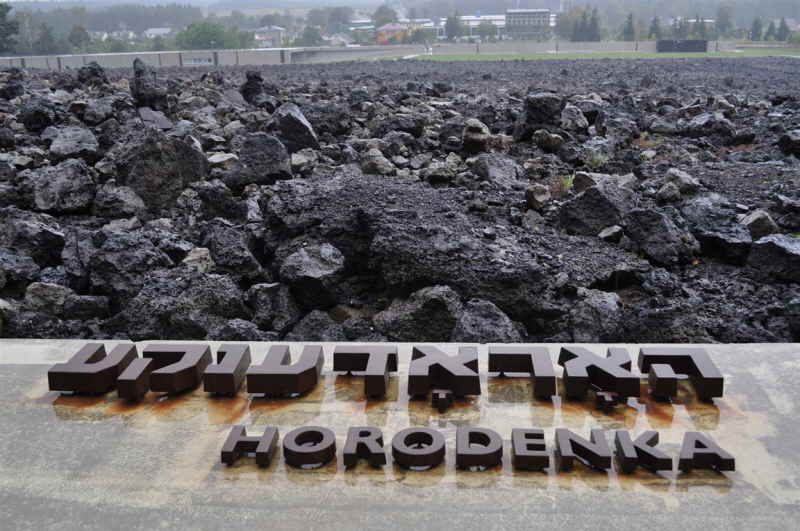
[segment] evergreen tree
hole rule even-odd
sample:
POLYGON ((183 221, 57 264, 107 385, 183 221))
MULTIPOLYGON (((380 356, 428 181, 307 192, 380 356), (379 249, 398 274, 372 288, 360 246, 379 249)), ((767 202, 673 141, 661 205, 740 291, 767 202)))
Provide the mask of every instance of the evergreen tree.
POLYGON ((166 49, 166 46, 163 38, 161 35, 157 35, 152 41, 151 48, 152 51, 162 51, 166 49))
POLYGON ((791 33, 785 18, 781 18, 779 26, 776 35, 776 40, 781 41, 787 41, 791 33))
POLYGON ((589 18, 589 13, 585 8, 581 14, 581 18, 575 25, 573 31, 573 35, 571 40, 577 42, 582 42, 588 40, 589 18))
POLYGON ((226 29, 224 25, 206 20, 190 24, 185 30, 178 33, 175 38, 178 46, 182 49, 188 50, 197 49, 211 49, 225 47, 226 43, 226 29))
POLYGON ((764 40, 766 41, 775 40, 776 38, 777 29, 775 24, 774 21, 770 21, 766 34, 764 36, 764 40))
POLYGON ((719 35, 724 36, 733 30, 733 5, 725 3, 719 5, 717 8, 717 12, 715 25, 719 35))
POLYGON ((691 30, 689 20, 685 17, 681 17, 676 19, 674 27, 674 37, 677 39, 687 39, 691 30))
POLYGON ((448 39, 449 40, 453 40, 459 37, 463 34, 463 29, 458 11, 454 13, 454 14, 448 17, 445 22, 445 33, 448 39))
POLYGON ((703 39, 707 39, 707 28, 704 19, 701 18, 699 14, 695 18, 695 22, 693 32, 698 38, 703 39))
POLYGON ((42 55, 50 55, 58 52, 58 47, 51 27, 43 23, 39 27, 39 33, 37 38, 33 43, 33 47, 34 53, 42 55))
POLYGON ((303 34, 294 41, 294 46, 309 47, 318 46, 324 42, 318 28, 310 25, 305 27, 303 34))
POLYGON ((750 41, 758 41, 762 40, 763 27, 763 23, 760 17, 757 17, 753 22, 751 27, 750 36, 750 41))
POLYGON ((8 3, 0 3, 0 52, 9 52, 13 50, 14 46, 14 40, 13 36, 19 32, 19 22, 16 20, 9 20, 7 17, 12 8, 8 3))
POLYGON ((488 21, 483 21, 478 25, 477 30, 478 35, 483 39, 489 39, 497 37, 498 30, 496 26, 492 23, 488 21))
POLYGON ((68 40, 71 45, 76 48, 81 48, 86 45, 92 40, 87 30, 82 26, 78 25, 74 25, 68 37, 68 40))
POLYGON ((657 16, 652 19, 648 35, 648 38, 658 40, 662 39, 662 33, 660 20, 657 16))
POLYGON ((376 9, 372 16, 373 24, 376 29, 382 26, 390 23, 397 22, 398 18, 397 12, 386 4, 383 4, 376 9))
POLYGON ((588 30, 587 40, 592 41, 600 41, 602 37, 601 24, 600 26, 599 16, 597 8, 593 8, 592 12, 588 30))
POLYGON ((633 12, 628 15, 622 34, 622 39, 625 41, 632 41, 636 40, 636 31, 633 12))

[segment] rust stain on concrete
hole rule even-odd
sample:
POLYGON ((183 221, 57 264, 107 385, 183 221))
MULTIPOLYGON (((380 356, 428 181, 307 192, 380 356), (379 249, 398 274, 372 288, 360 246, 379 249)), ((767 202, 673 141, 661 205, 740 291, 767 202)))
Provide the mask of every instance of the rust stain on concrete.
MULTIPOLYGON (((497 523, 501 528, 523 524, 512 517, 519 508, 534 508, 537 515, 593 515, 624 514, 631 507, 638 508, 625 518, 642 528, 657 513, 696 519, 712 514, 735 523, 757 518, 763 528, 800 509, 800 449, 791 407, 775 407, 776 397, 799 398, 793 380, 772 379, 766 369, 748 370, 764 363, 749 349, 727 351, 721 347, 712 354, 726 376, 726 396, 711 403, 699 402, 690 386, 682 384, 678 399, 670 403, 652 400, 643 381, 642 395, 608 413, 596 410, 592 401, 536 400, 529 378, 482 378, 482 395, 457 401, 454 407, 441 414, 426 400, 409 400, 406 390, 407 351, 401 350, 400 376, 392 376, 386 399, 369 401, 363 395, 363 378, 335 376, 326 365, 323 381, 314 391, 298 398, 264 398, 241 392, 233 397, 210 397, 200 389, 176 396, 149 394, 141 405, 120 401, 113 392, 103 396, 76 397, 44 392, 28 397, 26 389, 42 389, 47 366, 10 367, 5 377, 19 382, 0 390, 0 403, 14 405, 0 413, 0 444, 16 449, 14 458, 0 457, 0 493, 24 493, 56 503, 60 500, 90 506, 96 499, 107 499, 125 508, 153 508, 168 514, 185 512, 199 504, 212 504, 229 517, 239 511, 300 524, 323 519, 345 529, 356 527, 336 506, 358 507, 366 517, 391 503, 390 521, 401 528, 394 515, 426 512, 439 523, 469 528, 479 507, 486 514, 500 512, 497 523), (737 458, 737 472, 723 474, 697 470, 690 475, 639 471, 631 475, 595 471, 577 463, 572 473, 514 471, 511 463, 509 434, 514 427, 543 427, 551 451, 555 427, 567 427, 587 436, 591 428, 660 431, 662 449, 675 457, 685 431, 705 431, 737 458), (278 426, 281 436, 301 425, 321 425, 334 429, 340 453, 349 426, 372 425, 382 428, 387 449, 395 432, 412 425, 431 426, 444 434, 448 443, 446 464, 426 472, 404 470, 393 464, 376 470, 361 462, 354 470, 345 470, 340 457, 318 470, 296 470, 278 458, 264 471, 246 458, 230 468, 219 463, 219 451, 232 424, 246 424, 253 434, 269 425, 278 426), (454 440, 456 428, 465 424, 496 429, 505 440, 504 467, 482 472, 455 470, 454 440), (25 445, 10 442, 25 432, 25 445), (302 519, 289 509, 303 506, 302 519)), ((798 350, 766 350, 779 363, 788 363, 798 350)))

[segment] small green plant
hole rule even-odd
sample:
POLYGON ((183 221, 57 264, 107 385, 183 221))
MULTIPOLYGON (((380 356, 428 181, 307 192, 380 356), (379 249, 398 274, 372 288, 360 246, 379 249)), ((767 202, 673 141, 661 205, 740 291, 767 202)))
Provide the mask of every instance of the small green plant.
POLYGON ((565 193, 572 189, 574 183, 575 175, 574 173, 571 174, 563 175, 561 179, 562 189, 565 193))

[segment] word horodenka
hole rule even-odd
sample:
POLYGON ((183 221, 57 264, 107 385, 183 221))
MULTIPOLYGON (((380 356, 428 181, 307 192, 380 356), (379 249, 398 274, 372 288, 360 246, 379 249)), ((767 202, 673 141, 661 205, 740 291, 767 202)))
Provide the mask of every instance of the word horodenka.
MULTIPOLYGON (((402 468, 430 469, 444 462, 446 449, 445 437, 436 430, 425 427, 412 427, 400 431, 391 440, 392 458, 402 468)), ((594 469, 605 470, 612 468, 612 453, 602 429, 592 429, 589 441, 567 429, 555 429, 555 469, 560 472, 572 470, 575 458, 594 469)), ((299 468, 316 468, 329 462, 336 457, 336 437, 331 429, 315 426, 293 429, 283 439, 283 456, 288 465, 299 468)), ((488 469, 503 465, 503 439, 496 431, 484 428, 458 427, 456 435, 456 467, 460 469, 488 469)), ((660 435, 655 431, 646 431, 634 440, 627 430, 615 432, 615 451, 620 472, 630 474, 640 467, 655 472, 673 469, 673 459, 656 447, 660 435)), ((247 436, 244 426, 233 426, 221 452, 221 461, 231 466, 245 454, 254 453, 256 462, 261 467, 269 466, 277 452, 279 435, 277 427, 267 427, 260 437, 247 436)), ((706 435, 698 432, 686 432, 678 459, 678 470, 689 473, 696 467, 725 471, 735 470, 735 459, 706 435)), ((350 427, 342 454, 345 468, 353 468, 361 458, 374 467, 381 467, 387 464, 382 432, 378 427, 350 427)), ((519 470, 543 470, 550 467, 551 457, 546 448, 543 429, 511 429, 512 467, 519 470)))
MULTIPOLYGON (((49 388, 55 391, 100 394, 116 389, 121 399, 138 402, 150 391, 174 394, 189 391, 202 385, 205 392, 222 395, 235 395, 246 381, 247 393, 289 397, 306 394, 318 385, 324 361, 322 345, 304 345, 298 360, 292 363, 289 345, 272 345, 262 363, 252 366, 250 348, 245 344, 222 344, 217 351, 217 364, 213 364, 209 344, 152 344, 145 347, 140 359, 135 344, 120 344, 107 353, 102 343, 88 343, 67 362, 54 365, 48 372, 49 388)), ((640 377, 631 372, 632 361, 626 348, 609 347, 604 358, 578 346, 562 346, 557 361, 563 368, 563 386, 566 399, 582 400, 593 390, 599 408, 609 408, 641 393, 640 377)), ((413 345, 406 386, 411 397, 425 397, 430 393, 433 406, 443 411, 453 403, 454 398, 481 394, 477 346, 458 346, 456 355, 450 355, 434 345, 413 345)), ((704 349, 695 347, 641 347, 637 366, 648 378, 650 395, 666 402, 677 395, 679 379, 689 379, 701 401, 723 395, 723 377, 704 349)), ((494 345, 488 347, 488 369, 497 377, 520 375, 532 378, 535 397, 547 400, 557 395, 556 371, 546 346, 494 345)), ((390 373, 398 371, 397 346, 384 344, 342 345, 334 346, 333 370, 363 377, 366 397, 385 397, 390 373)), ((392 457, 400 467, 429 468, 438 466, 445 458, 445 440, 440 432, 423 426, 401 430, 392 438, 392 457)), ((611 469, 612 455, 603 430, 593 430, 588 440, 568 430, 555 429, 555 459, 557 471, 571 470, 574 459, 601 470, 611 469)), ((283 438, 283 456, 289 465, 299 467, 317 467, 331 461, 336 455, 336 435, 328 428, 312 426, 294 429, 283 438)), ((656 447, 659 439, 657 431, 647 431, 633 439, 628 431, 616 431, 614 439, 620 470, 628 474, 641 467, 654 471, 673 470, 673 460, 656 447)), ((497 432, 486 428, 458 427, 456 442, 456 466, 460 468, 491 468, 502 464, 503 440, 497 432)), ((220 454, 223 462, 231 465, 244 455, 254 453, 257 465, 268 466, 278 449, 278 427, 268 427, 260 437, 248 436, 243 425, 233 427, 220 454)), ((685 433, 677 467, 685 473, 695 468, 735 470, 734 458, 703 433, 685 433)), ((513 429, 511 436, 512 465, 517 469, 540 470, 551 467, 542 429, 513 429)), ((380 428, 356 427, 349 430, 343 453, 345 467, 353 467, 360 458, 375 466, 383 466, 387 462, 380 428)))
MULTIPOLYGON (((238 392, 246 379, 247 393, 290 397, 306 394, 318 385, 324 361, 322 345, 304 345, 298 360, 292 363, 289 345, 272 345, 261 365, 252 365, 249 345, 242 344, 222 344, 217 351, 217 364, 212 364, 211 346, 204 344, 152 344, 145 347, 140 358, 135 344, 120 344, 107 353, 101 343, 88 343, 67 362, 54 365, 48 370, 49 390, 65 392, 100 394, 116 389, 120 398, 134 402, 141 401, 149 391, 175 394, 194 389, 202 383, 206 392, 222 395, 232 395, 238 392)), ((589 391, 594 391, 598 407, 605 409, 640 395, 640 377, 631 372, 631 358, 626 348, 609 347, 604 358, 578 346, 562 346, 557 361, 563 368, 564 393, 567 399, 583 400, 589 391)), ((442 411, 452 405, 454 398, 481 394, 477 346, 459 346, 456 355, 449 355, 436 346, 414 345, 407 377, 408 394, 416 399, 431 394, 432 405, 442 411)), ((678 380, 689 379, 699 399, 707 401, 723 395, 723 377, 703 348, 688 347, 641 347, 638 357, 638 368, 648 379, 650 393, 655 399, 668 400, 678 395, 678 380)), ((557 396, 555 368, 546 347, 501 345, 488 347, 488 369, 497 377, 522 375, 532 379, 535 396, 541 400, 557 396)), ((332 370, 364 377, 365 396, 374 398, 385 397, 390 373, 398 371, 397 346, 383 344, 335 345, 332 370)))

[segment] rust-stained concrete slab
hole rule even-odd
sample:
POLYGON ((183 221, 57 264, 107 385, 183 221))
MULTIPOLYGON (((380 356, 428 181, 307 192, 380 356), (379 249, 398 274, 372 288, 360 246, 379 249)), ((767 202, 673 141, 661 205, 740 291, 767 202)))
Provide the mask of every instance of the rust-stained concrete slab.
MULTIPOLYGON (((529 380, 487 378, 485 347, 481 349, 482 395, 462 402, 441 415, 426 402, 410 402, 405 390, 410 345, 400 345, 400 377, 392 377, 389 396, 383 401, 364 401, 363 379, 332 375, 332 345, 326 345, 325 382, 307 396, 294 400, 255 399, 243 392, 234 398, 210 398, 200 390, 178 397, 160 397, 151 393, 142 405, 125 405, 112 392, 102 397, 68 397, 47 391, 47 366, 70 357, 84 342, 1 340, 0 345, 0 521, 3 529, 93 529, 170 528, 213 529, 609 529, 792 529, 800 515, 800 390, 800 345, 710 345, 706 347, 726 377, 726 396, 713 404, 698 403, 687 386, 674 404, 655 403, 645 397, 630 400, 610 415, 595 410, 590 402, 535 401, 529 380), (511 427, 543 427, 551 450, 555 427, 566 427, 587 435, 591 427, 660 431, 663 449, 676 457, 683 434, 694 429, 708 433, 737 459, 737 472, 723 474, 701 470, 686 476, 640 472, 630 477, 596 472, 579 465, 570 474, 515 472, 509 464, 511 427), (282 436, 294 427, 311 424, 329 427, 337 433, 338 460, 312 472, 290 468, 280 459, 263 471, 249 458, 230 468, 219 463, 219 451, 232 424, 247 424, 251 431, 276 424, 282 436), (426 472, 406 471, 391 465, 375 471, 364 464, 345 472, 340 456, 348 426, 371 425, 382 427, 387 444, 395 432, 412 425, 440 428, 448 440, 447 464, 426 472), (454 430, 462 424, 496 429, 506 440, 504 468, 480 473, 454 470, 454 430)), ((269 344, 252 344, 254 363, 263 359, 269 344)), ((554 360, 559 345, 548 346, 554 360)), ((589 346, 600 355, 605 347, 589 346)))

